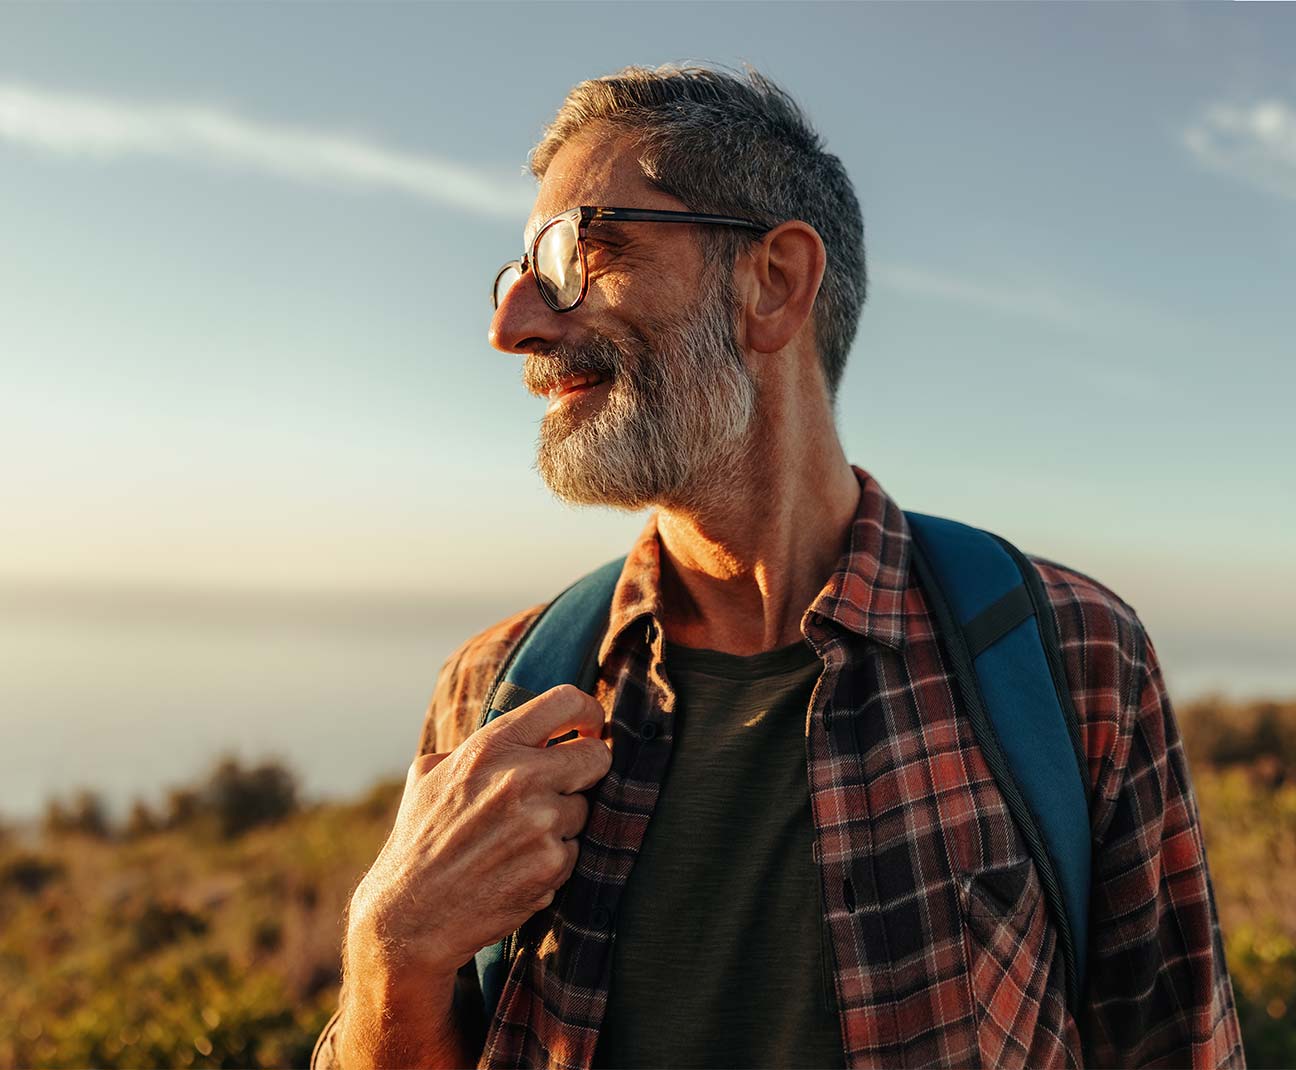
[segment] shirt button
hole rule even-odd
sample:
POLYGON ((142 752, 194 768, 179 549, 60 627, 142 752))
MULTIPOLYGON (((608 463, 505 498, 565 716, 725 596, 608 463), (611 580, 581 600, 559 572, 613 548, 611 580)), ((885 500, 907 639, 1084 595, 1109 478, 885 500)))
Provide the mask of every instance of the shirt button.
POLYGON ((592 914, 592 923, 595 929, 601 931, 609 928, 611 921, 611 912, 606 906, 600 905, 594 908, 592 914))
POLYGON ((645 741, 649 741, 655 738, 659 734, 660 728, 658 722, 654 720, 645 720, 641 726, 639 732, 641 739, 645 741))

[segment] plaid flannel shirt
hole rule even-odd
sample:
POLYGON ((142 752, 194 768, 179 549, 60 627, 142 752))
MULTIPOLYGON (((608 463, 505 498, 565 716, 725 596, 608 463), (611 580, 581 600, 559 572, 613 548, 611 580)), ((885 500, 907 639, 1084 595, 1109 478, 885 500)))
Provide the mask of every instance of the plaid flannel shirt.
MULTIPOLYGON (((910 562, 911 536, 903 512, 868 473, 856 467, 862 493, 846 553, 802 619, 802 632, 825 664, 806 717, 806 757, 821 893, 847 1067, 1243 1066, 1240 1035, 1186 759, 1154 649, 1134 610, 1102 584, 1061 564, 1033 556, 1054 611, 1089 768, 1094 859, 1087 987, 1077 1016, 1066 1005, 1061 951, 1036 871, 963 713, 954 677, 910 562)), ((630 553, 614 594, 595 696, 609 713, 613 767, 595 789, 576 870, 550 905, 527 921, 478 1066, 588 1068, 605 1009, 618 904, 670 762, 675 695, 664 667, 659 545, 654 514, 630 553)), ((421 752, 450 750, 474 730, 496 670, 538 611, 537 605, 468 640, 444 665, 424 724, 421 752)), ((334 1018, 317 1045, 316 1066, 334 1064, 334 1018)), ((471 960, 459 973, 462 985, 477 986, 471 960)))

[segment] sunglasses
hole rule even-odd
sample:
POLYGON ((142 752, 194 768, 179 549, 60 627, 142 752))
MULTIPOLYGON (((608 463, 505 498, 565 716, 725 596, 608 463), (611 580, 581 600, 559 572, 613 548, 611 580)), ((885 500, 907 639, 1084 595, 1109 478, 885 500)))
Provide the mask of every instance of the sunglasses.
POLYGON ((510 289, 529 269, 545 303, 556 313, 571 312, 584 300, 588 286, 585 241, 589 224, 599 221, 628 222, 690 223, 741 227, 764 234, 772 228, 751 220, 718 215, 660 210, 581 205, 555 215, 543 224, 532 241, 529 253, 504 265, 496 276, 492 290, 493 307, 497 309, 510 289))

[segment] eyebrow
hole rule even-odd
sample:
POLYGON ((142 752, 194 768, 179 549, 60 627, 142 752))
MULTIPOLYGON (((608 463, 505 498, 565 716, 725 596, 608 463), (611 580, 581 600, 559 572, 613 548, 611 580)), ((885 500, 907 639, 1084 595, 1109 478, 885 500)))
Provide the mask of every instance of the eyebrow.
MULTIPOLYGON (((597 233, 601 235, 608 235, 614 239, 623 242, 630 242, 633 237, 633 231, 625 228, 624 224, 605 219, 597 221, 597 233)), ((535 237, 535 232, 529 234, 524 231, 523 240, 523 249, 529 249, 535 237)))
MULTIPOLYGON (((624 241, 630 240, 631 235, 625 228, 623 224, 607 220, 596 220, 598 234, 609 234, 614 238, 624 241)), ((595 228, 591 225, 591 233, 595 228)))

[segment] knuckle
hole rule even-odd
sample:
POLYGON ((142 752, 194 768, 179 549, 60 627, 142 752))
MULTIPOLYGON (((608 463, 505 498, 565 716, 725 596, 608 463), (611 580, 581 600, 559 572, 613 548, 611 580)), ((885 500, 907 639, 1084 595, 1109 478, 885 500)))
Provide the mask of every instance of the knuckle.
POLYGON ((566 873, 569 859, 569 851, 563 843, 557 842, 551 842, 545 849, 542 858, 541 869, 546 887, 551 887, 562 883, 566 873))
POLYGON ((570 878, 576 867, 579 858, 580 844, 578 840, 574 839, 564 841, 565 855, 565 866, 559 883, 564 883, 570 878))
POLYGON ((564 683, 555 686, 548 691, 545 696, 549 703, 565 708, 576 708, 579 702, 579 698, 583 693, 574 684, 564 683))
POLYGON ((564 805, 561 833, 565 837, 580 835, 588 821, 590 809, 589 804, 581 794, 575 794, 568 797, 570 801, 564 805))
POLYGON ((476 732, 466 738, 460 745, 458 759, 469 771, 477 771, 487 764, 491 756, 492 750, 490 743, 490 735, 480 732, 476 732))
POLYGON ((526 780, 525 775, 521 769, 515 766, 510 766, 497 773, 494 779, 495 790, 498 797, 509 803, 516 805, 520 803, 526 792, 526 780))
POLYGON ((588 749, 595 765, 605 770, 611 767, 612 755, 610 747, 601 739, 590 739, 588 749))
POLYGON ((529 809, 527 815, 528 822, 538 833, 548 833, 556 830, 559 819, 558 811, 553 807, 541 805, 529 809))
POLYGON ((591 784, 606 775, 611 767, 611 754, 609 748, 600 740, 587 738, 574 742, 575 748, 572 755, 573 772, 589 780, 591 784))
POLYGON ((444 756, 433 753, 424 753, 419 755, 414 759, 409 768, 409 776, 414 779, 419 779, 436 766, 444 756))
POLYGON ((573 808, 576 819, 582 827, 588 820, 591 808, 589 800, 583 794, 576 794, 570 797, 574 800, 573 808))

